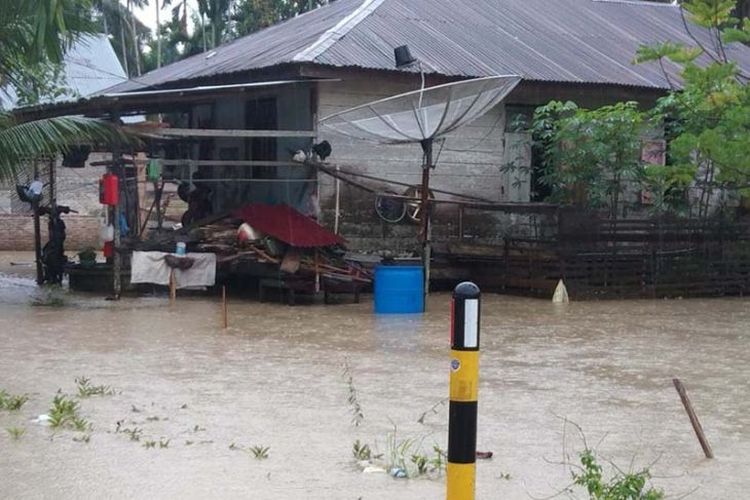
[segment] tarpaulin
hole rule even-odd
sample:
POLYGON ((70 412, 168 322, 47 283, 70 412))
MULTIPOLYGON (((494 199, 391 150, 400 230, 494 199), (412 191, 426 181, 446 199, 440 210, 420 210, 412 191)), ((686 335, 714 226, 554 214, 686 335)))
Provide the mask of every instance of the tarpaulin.
POLYGON ((318 224, 312 219, 285 205, 250 204, 236 211, 236 215, 255 229, 292 246, 307 248, 332 246, 346 243, 344 239, 318 224))
MULTIPOLYGON (((162 252, 144 252, 134 251, 132 255, 131 268, 131 284, 148 283, 168 286, 169 282, 169 277, 172 270, 166 263, 165 258, 169 254, 162 252)), ((184 288, 212 286, 215 284, 216 270, 216 255, 212 253, 188 253, 187 256, 194 261, 190 269, 174 269, 175 282, 178 289, 184 288)))

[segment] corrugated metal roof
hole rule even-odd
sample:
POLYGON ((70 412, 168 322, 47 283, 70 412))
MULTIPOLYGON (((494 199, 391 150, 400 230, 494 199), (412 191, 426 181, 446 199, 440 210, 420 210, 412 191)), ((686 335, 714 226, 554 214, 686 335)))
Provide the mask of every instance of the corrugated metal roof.
MULTIPOLYGON (((79 40, 65 53, 63 65, 65 83, 69 91, 50 102, 56 103, 73 101, 77 98, 84 98, 95 94, 103 90, 127 81, 127 76, 120 63, 106 35, 86 35, 79 40)), ((0 96, 1 105, 7 109, 13 109, 18 101, 14 89, 6 89, 0 96)))
MULTIPOLYGON (((310 63, 338 67, 355 67, 394 70, 393 47, 406 44, 430 72, 457 77, 477 77, 501 74, 519 74, 526 80, 610 84, 668 89, 668 82, 656 63, 633 65, 632 61, 639 45, 669 40, 694 45, 693 41, 685 30, 679 8, 668 4, 614 0, 338 0, 329 5, 222 46, 207 54, 200 54, 149 73, 111 90, 125 91, 169 84, 179 81, 246 71, 293 62, 310 63)), ((731 57, 750 70, 750 48, 739 45, 728 48, 731 57)), ((712 46, 706 30, 692 26, 691 31, 705 46, 712 46)), ((680 67, 666 62, 666 69, 673 81, 679 81, 680 67)))

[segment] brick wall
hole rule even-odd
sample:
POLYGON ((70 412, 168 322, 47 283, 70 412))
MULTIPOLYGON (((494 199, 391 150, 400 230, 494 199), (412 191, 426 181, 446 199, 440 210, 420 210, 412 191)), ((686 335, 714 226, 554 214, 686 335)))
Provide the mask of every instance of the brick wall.
MULTIPOLYGON (((0 214, 0 251, 34 251, 34 230, 33 217, 29 215, 14 215, 0 214)), ((90 246, 95 248, 99 247, 99 222, 97 217, 68 215, 63 217, 66 227, 66 239, 65 246, 67 250, 72 251, 79 250, 90 246)), ((43 246, 47 240, 47 217, 41 217, 42 242, 43 246)))

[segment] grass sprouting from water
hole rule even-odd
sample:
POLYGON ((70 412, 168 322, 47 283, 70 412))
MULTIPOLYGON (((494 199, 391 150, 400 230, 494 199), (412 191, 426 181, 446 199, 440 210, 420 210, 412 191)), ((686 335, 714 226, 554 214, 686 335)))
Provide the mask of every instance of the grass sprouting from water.
POLYGON ((356 440, 353 444, 352 451, 354 458, 359 461, 366 461, 377 460, 382 458, 383 454, 374 454, 369 444, 360 442, 360 440, 356 440))
POLYGON ((31 301, 31 306, 38 307, 53 307, 57 308, 66 306, 66 302, 63 289, 57 286, 45 288, 42 292, 42 294, 31 301))
POLYGON ((87 444, 90 442, 91 435, 87 433, 82 434, 82 435, 75 437, 72 438, 74 442, 82 443, 87 444))
POLYGON ((269 458, 270 447, 266 447, 261 445, 255 445, 257 446, 252 446, 249 450, 253 455, 255 459, 262 460, 269 458))
POLYGON ((15 427, 11 427, 6 429, 6 430, 10 437, 14 440, 18 440, 25 434, 26 430, 25 428, 15 427))
POLYGON ((344 359, 342 374, 347 384, 348 390, 348 397, 347 399, 351 409, 352 417, 352 423, 356 428, 364 422, 364 414, 358 398, 358 394, 354 383, 352 373, 347 359, 344 359))
POLYGON ((52 406, 49 410, 49 426, 55 429, 74 426, 73 421, 77 419, 81 424, 81 420, 78 414, 79 406, 78 401, 74 401, 64 394, 58 394, 52 401, 52 406))
POLYGON ((376 454, 370 445, 357 440, 352 447, 352 454, 362 468, 371 465, 380 467, 395 477, 406 478, 424 477, 435 478, 440 477, 445 469, 447 461, 447 453, 437 445, 433 445, 432 450, 425 450, 423 443, 427 436, 400 438, 396 424, 386 437, 385 454, 376 454))
POLYGON ((90 379, 84 376, 74 378, 78 391, 78 397, 85 398, 92 396, 114 395, 117 392, 108 385, 92 385, 90 379))
POLYGON ((0 390, 0 410, 17 411, 28 401, 29 397, 26 395, 13 395, 4 390, 0 390))
POLYGON ((259 445, 253 446, 249 448, 246 448, 233 442, 229 445, 228 450, 245 452, 253 455, 254 459, 263 460, 269 458, 269 453, 270 447, 259 445))

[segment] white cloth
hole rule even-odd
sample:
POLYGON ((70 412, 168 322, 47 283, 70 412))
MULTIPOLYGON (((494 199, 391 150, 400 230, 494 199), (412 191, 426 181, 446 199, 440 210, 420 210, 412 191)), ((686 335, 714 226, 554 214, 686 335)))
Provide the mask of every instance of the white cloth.
MULTIPOLYGON (((172 269, 166 264, 165 255, 171 255, 163 252, 141 252, 137 251, 132 253, 131 270, 131 283, 147 283, 168 286, 170 273, 172 269)), ((212 253, 190 253, 186 255, 194 261, 192 267, 186 270, 174 269, 176 286, 179 290, 180 288, 214 286, 216 277, 216 255, 212 253)))

